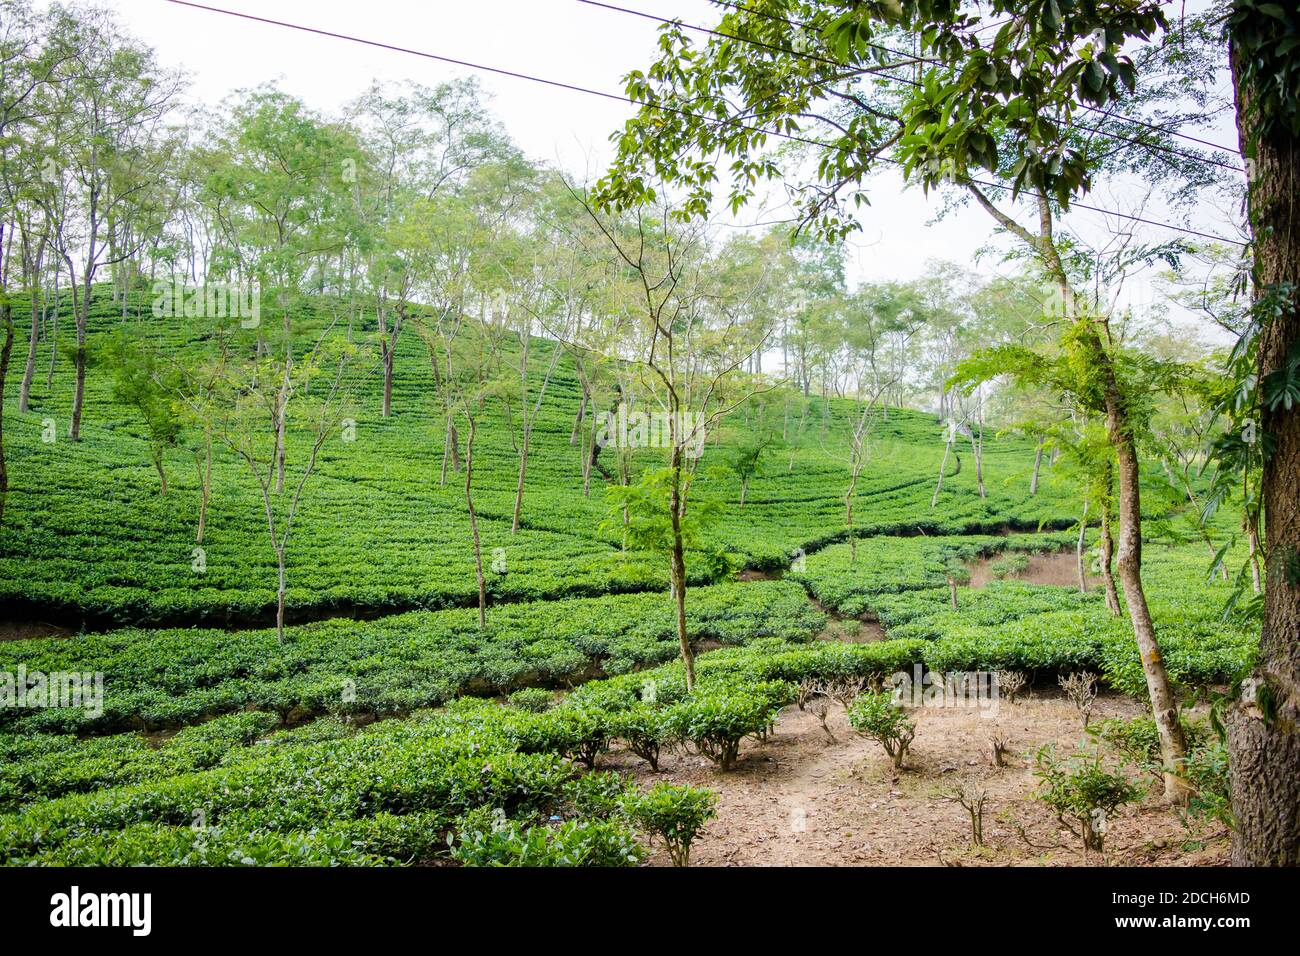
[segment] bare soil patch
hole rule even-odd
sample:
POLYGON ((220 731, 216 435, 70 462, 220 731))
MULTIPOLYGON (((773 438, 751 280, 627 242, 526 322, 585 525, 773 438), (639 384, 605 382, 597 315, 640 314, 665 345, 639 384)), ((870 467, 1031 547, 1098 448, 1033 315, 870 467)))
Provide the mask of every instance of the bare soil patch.
MULTIPOLYGON (((1158 790, 1139 805, 1121 809, 1110 820, 1105 854, 1084 854, 1076 838, 1062 829, 1050 811, 1032 796, 1037 787, 1031 755, 1044 743, 1055 742, 1063 755, 1086 737, 1072 705, 1054 692, 1041 692, 1012 705, 1002 701, 994 718, 969 709, 922 708, 912 712, 918 728, 906 771, 895 772, 880 746, 857 735, 848 725, 843 710, 835 705, 829 723, 836 740, 831 742, 813 715, 789 706, 781 712, 775 733, 765 742, 745 741, 737 768, 724 774, 702 757, 681 753, 665 756, 656 775, 630 753, 617 749, 602 759, 600 767, 628 772, 644 786, 663 779, 710 788, 719 794, 718 815, 692 850, 693 866, 896 866, 915 865, 1000 866, 1135 865, 1216 866, 1228 863, 1228 840, 1220 828, 1193 837, 1171 810, 1157 802, 1158 790), (972 847, 968 813, 946 797, 962 781, 975 782, 987 791, 983 848, 972 847), (1009 739, 1009 766, 999 769, 992 765, 989 738, 995 728, 1009 739)), ((1126 697, 1100 698, 1093 718, 1140 715, 1142 706, 1126 697)), ((658 848, 651 862, 668 866, 666 854, 658 848)))
POLYGON ((0 622, 0 642, 53 637, 68 637, 73 635, 74 631, 70 628, 55 624, 31 620, 9 620, 0 622))
MULTIPOLYGON (((1030 554, 1028 568, 1018 573, 1008 575, 1001 580, 1012 580, 1030 584, 1078 588, 1077 556, 1071 551, 1063 551, 1043 554, 1030 554)), ((988 558, 983 558, 968 565, 971 574, 969 586, 973 588, 983 588, 996 579, 991 566, 1004 555, 998 555, 988 558)), ((1090 574, 1084 578, 1089 587, 1100 585, 1100 578, 1090 574)))

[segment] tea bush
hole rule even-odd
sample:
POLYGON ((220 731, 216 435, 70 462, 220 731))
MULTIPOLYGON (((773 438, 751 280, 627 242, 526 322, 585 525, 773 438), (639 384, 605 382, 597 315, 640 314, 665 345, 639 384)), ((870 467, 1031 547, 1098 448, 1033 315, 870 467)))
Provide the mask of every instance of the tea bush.
POLYGON ((848 710, 849 724, 859 733, 881 744, 896 769, 902 769, 909 748, 915 737, 915 724, 902 708, 895 703, 890 693, 866 693, 858 696, 848 710))
POLYGON ((662 782, 628 799, 628 816, 642 829, 663 840, 674 866, 689 866, 691 846, 703 827, 716 816, 717 796, 709 791, 662 782))
POLYGON ((1107 816, 1119 807, 1139 800, 1143 792, 1121 775, 1109 772, 1102 765, 1099 753, 1078 753, 1064 761, 1058 759, 1054 745, 1047 745, 1037 752, 1035 774, 1041 782, 1036 796, 1053 810, 1062 826, 1080 838, 1086 850, 1101 851, 1104 847, 1107 816))

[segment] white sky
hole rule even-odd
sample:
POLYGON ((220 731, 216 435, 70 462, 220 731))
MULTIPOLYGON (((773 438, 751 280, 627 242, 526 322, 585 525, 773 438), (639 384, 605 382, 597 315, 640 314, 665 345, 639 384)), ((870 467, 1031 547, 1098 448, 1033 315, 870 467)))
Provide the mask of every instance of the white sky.
MULTIPOLYGON (((516 141, 531 157, 559 164, 573 173, 599 172, 612 153, 608 138, 635 108, 630 105, 516 79, 464 69, 409 55, 179 6, 164 0, 107 0, 131 32, 154 47, 165 65, 182 67, 192 75, 191 97, 214 104, 232 91, 272 80, 319 111, 333 112, 368 86, 372 79, 433 83, 475 74, 491 96, 491 108, 516 141)), ((206 0, 211 5, 621 94, 623 74, 652 62, 657 22, 563 0, 206 0)), ((919 275, 928 259, 946 259, 969 265, 974 251, 987 243, 992 232, 987 214, 973 207, 952 213, 936 226, 929 225, 940 205, 917 190, 903 191, 897 174, 883 174, 872 191, 872 206, 862 211, 863 232, 849 240, 851 279, 905 279, 919 275)), ((717 21, 718 8, 702 0, 610 0, 620 5, 709 27, 717 21)), ((773 216, 756 207, 740 214, 741 223, 773 216)), ((1226 226, 1210 212, 1202 226, 1224 235, 1226 226)), ((1101 224, 1095 213, 1078 212, 1080 229, 1101 224)), ((1208 134, 1221 143, 1235 142, 1227 128, 1208 134)), ((1094 205, 1111 206, 1110 197, 1095 197, 1094 205)), ((988 260, 980 271, 1002 271, 988 260)), ((1159 209, 1146 214, 1159 220, 1159 209)))

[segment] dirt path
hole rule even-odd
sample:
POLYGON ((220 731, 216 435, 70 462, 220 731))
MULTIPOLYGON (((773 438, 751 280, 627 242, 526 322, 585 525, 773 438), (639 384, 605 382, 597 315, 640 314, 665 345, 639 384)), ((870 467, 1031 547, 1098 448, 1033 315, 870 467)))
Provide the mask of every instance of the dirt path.
MULTIPOLYGON (((837 741, 830 741, 813 715, 791 706, 782 711, 775 733, 765 742, 746 741, 738 767, 725 775, 697 755, 676 754, 665 757, 657 776, 629 753, 616 750, 602 761, 602 767, 629 772, 645 785, 664 778, 711 789, 719 794, 718 816, 693 851, 693 865, 728 866, 948 865, 1077 865, 1085 862, 1075 838, 1062 830, 1044 806, 1032 798, 1037 782, 1032 773, 1032 751, 1053 740, 1064 754, 1084 737, 1072 706, 1057 695, 1046 694, 1012 705, 1002 702, 997 717, 983 717, 969 710, 924 708, 913 711, 919 729, 907 770, 896 774, 878 745, 854 734, 837 704, 828 722, 837 741), (960 781, 974 782, 987 791, 983 850, 971 847, 969 817, 948 795, 960 781), (1010 740, 1010 767, 993 768, 988 740, 995 727, 1010 740), (1030 848, 1016 826, 1038 847, 1065 844, 1064 848, 1030 848)), ((1174 815, 1149 797, 1140 806, 1127 808, 1111 821, 1104 859, 1092 854, 1087 862, 1096 865, 1225 865, 1228 845, 1223 835, 1193 838, 1174 815)), ((1142 708, 1130 699, 1116 696, 1099 701, 1100 716, 1136 716, 1142 708)))

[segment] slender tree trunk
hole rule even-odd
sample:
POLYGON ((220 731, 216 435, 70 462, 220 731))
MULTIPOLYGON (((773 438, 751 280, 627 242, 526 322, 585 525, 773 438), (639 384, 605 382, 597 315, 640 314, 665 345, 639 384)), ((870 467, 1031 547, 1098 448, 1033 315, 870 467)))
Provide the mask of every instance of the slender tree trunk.
MULTIPOLYGON (((1300 432, 1300 404, 1262 408, 1260 432, 1271 440, 1271 453, 1263 462, 1261 499, 1264 522, 1264 615, 1259 652, 1252 675, 1242 684, 1242 694, 1227 716, 1234 823, 1232 862, 1237 865, 1300 866, 1300 432)), ((1242 66, 1234 43, 1232 55, 1240 147, 1254 162, 1248 197, 1254 243, 1253 282, 1256 297, 1273 297, 1277 303, 1259 334, 1258 381, 1284 374, 1300 348, 1300 309, 1295 290, 1300 284, 1300 141, 1286 129, 1286 117, 1278 117, 1277 131, 1256 137, 1254 91, 1241 75, 1242 66)))
POLYGON ((569 442, 572 445, 577 443, 582 432, 582 426, 588 401, 588 394, 585 384, 583 388, 579 406, 574 422, 570 437, 569 442))
POLYGON ((277 494, 282 493, 285 486, 286 454, 287 409, 290 379, 290 372, 291 362, 286 362, 285 370, 279 395, 277 399, 276 429, 275 436, 276 483, 275 488, 277 494))
POLYGON ((1101 529, 1099 539, 1100 558, 1099 562, 1105 591, 1106 604, 1112 615, 1121 616, 1121 608, 1112 568, 1114 545, 1111 532, 1108 509, 1104 509, 1101 518, 1101 529))
POLYGON ((282 644, 285 638, 285 610, 286 588, 285 548, 282 546, 276 550, 278 566, 277 611, 276 617, 277 641, 282 644))
POLYGON ((160 479, 160 486, 159 497, 166 497, 168 490, 168 485, 163 454, 159 453, 154 456, 154 465, 160 479))
POLYGON ((525 425, 519 454, 519 463, 516 492, 514 502, 511 533, 516 535, 519 529, 522 504, 524 493, 530 442, 532 429, 530 425, 525 425))
POLYGON ((1178 709, 1155 633, 1141 578, 1141 537, 1140 474, 1138 458, 1112 369, 1108 366, 1106 372, 1109 379, 1105 392, 1108 428, 1118 461, 1120 517, 1118 558, 1117 563, 1150 697, 1160 741, 1166 801, 1176 805, 1186 805, 1190 795, 1187 782, 1181 775, 1181 763, 1186 753, 1185 736, 1178 715, 1178 709))
POLYGON ((1085 556, 1085 545, 1087 525, 1087 518, 1089 507, 1089 503, 1085 498, 1083 512, 1080 522, 1080 529, 1076 546, 1076 559, 1079 591, 1083 594, 1087 592, 1085 556))
POLYGON ((932 510, 936 507, 939 496, 941 492, 946 469, 946 465, 952 446, 952 440, 945 442, 945 449, 939 472, 935 490, 933 494, 930 506, 932 510))
POLYGON ((52 388, 58 349, 58 330, 60 309, 61 305, 59 280, 61 272, 60 266, 56 258, 55 264, 54 283, 54 304, 49 329, 47 334, 50 345, 50 359, 47 371, 46 389, 48 393, 52 388))
POLYGON ((1253 591, 1257 595, 1262 593, 1259 554, 1259 543, 1256 525, 1252 522, 1248 524, 1247 532, 1253 591))
POLYGON ((674 447, 672 459, 673 483, 670 495, 671 523, 673 536, 671 554, 671 577, 676 614, 676 624, 681 657, 685 673, 687 692, 693 691, 695 685, 694 656, 689 639, 685 606, 686 594, 686 574, 682 525, 681 474, 681 447, 674 447))
POLYGON ((212 452, 211 437, 209 433, 205 438, 205 454, 203 463, 199 466, 199 473, 201 493, 196 540, 196 544, 202 544, 205 536, 207 514, 210 495, 212 463, 212 452))
POLYGON ((446 441, 450 467, 453 472, 461 471, 462 464, 459 446, 459 434, 453 418, 449 417, 446 441))
POLYGON ((1044 440, 1040 437, 1037 444, 1029 492, 1031 496, 1036 496, 1038 489, 1039 477, 1044 448, 1044 440))
POLYGON ((464 490, 470 521, 475 560, 478 595, 478 610, 479 628, 486 628, 486 584, 483 565, 480 533, 472 493, 473 461, 473 452, 476 433, 476 421, 472 416, 468 416, 469 432, 467 439, 465 463, 465 481, 464 490))
POLYGON ((88 273, 85 278, 80 311, 76 323, 75 380, 73 403, 69 436, 71 440, 75 442, 80 440, 81 423, 84 403, 87 353, 86 348, 86 336, 91 300, 91 277, 88 273))
POLYGON ((40 313, 38 307, 40 297, 38 277, 44 256, 45 239, 41 243, 41 250, 36 257, 35 266, 29 279, 30 287, 31 321, 27 356, 19 396, 19 412, 25 414, 29 409, 30 393, 34 377, 40 329, 40 313))
POLYGON ((0 288, 0 297, 4 297, 0 304, 0 322, 3 326, 4 341, 0 348, 0 526, 2 528, 9 487, 7 464, 7 457, 4 445, 4 398, 14 336, 11 307, 4 290, 0 288))
POLYGON ((390 418, 392 405, 393 381, 394 349, 385 341, 383 357, 383 393, 381 414, 384 419, 390 418))

